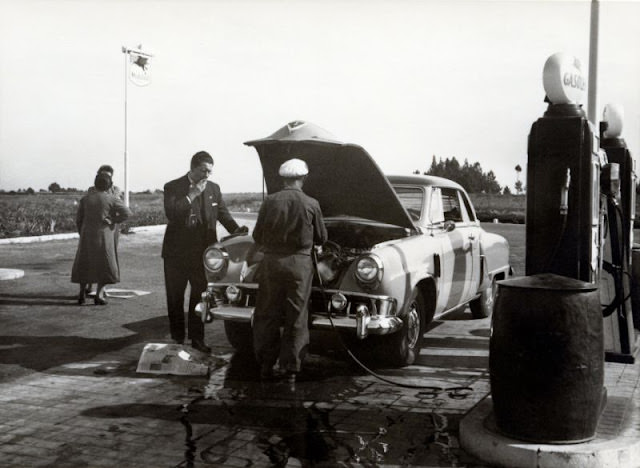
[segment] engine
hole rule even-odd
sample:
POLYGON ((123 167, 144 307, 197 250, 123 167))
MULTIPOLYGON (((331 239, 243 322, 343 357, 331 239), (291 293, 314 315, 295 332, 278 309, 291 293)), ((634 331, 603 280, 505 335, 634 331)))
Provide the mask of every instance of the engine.
POLYGON ((378 244, 387 241, 407 236, 407 232, 403 228, 364 221, 339 221, 331 220, 326 223, 327 227, 329 240, 317 254, 317 271, 323 286, 330 288, 340 283, 342 276, 347 270, 350 264, 360 256, 368 252, 378 244))
POLYGON ((366 249, 344 248, 332 241, 327 241, 320 251, 317 255, 317 272, 323 286, 327 287, 331 287, 339 282, 343 272, 347 270, 348 266, 360 255, 369 251, 366 249))

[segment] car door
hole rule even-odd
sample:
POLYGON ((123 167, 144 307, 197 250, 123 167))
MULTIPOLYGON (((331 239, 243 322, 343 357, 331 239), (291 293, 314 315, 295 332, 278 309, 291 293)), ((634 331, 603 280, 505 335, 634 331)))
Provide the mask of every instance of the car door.
POLYGON ((480 227, 475 216, 472 206, 465 192, 456 190, 459 199, 462 216, 462 221, 456 224, 456 228, 462 236, 463 244, 463 250, 466 258, 465 281, 460 302, 466 302, 472 299, 476 295, 480 281, 480 227))
POLYGON ((469 242, 466 238, 467 233, 460 229, 464 223, 462 206, 456 189, 443 187, 439 190, 441 198, 444 221, 444 233, 445 239, 444 246, 443 277, 450 279, 451 285, 446 304, 446 310, 454 307, 464 301, 465 285, 468 277, 467 272, 469 256, 469 242))
POLYGON ((439 240, 439 246, 438 297, 436 307, 436 315, 460 303, 464 293, 467 263, 463 234, 456 228, 456 224, 462 222, 462 212, 460 206, 460 201, 456 191, 446 187, 432 187, 428 213, 428 217, 432 228, 433 236, 439 240))

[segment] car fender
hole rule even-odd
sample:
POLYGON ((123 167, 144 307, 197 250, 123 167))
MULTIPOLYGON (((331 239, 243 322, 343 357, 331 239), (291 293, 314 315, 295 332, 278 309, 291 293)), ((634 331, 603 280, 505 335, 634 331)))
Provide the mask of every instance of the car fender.
POLYGON ((482 263, 482 272, 481 283, 479 289, 480 291, 486 288, 495 275, 503 273, 507 276, 510 268, 509 261, 509 245, 507 240, 503 237, 497 234, 482 231, 480 242, 480 252, 482 263))
POLYGON ((413 290, 426 278, 433 280, 437 287, 437 267, 441 254, 441 245, 436 239, 428 235, 417 235, 380 245, 373 249, 370 254, 378 257, 382 262, 384 271, 381 282, 372 288, 368 288, 358 282, 355 275, 357 260, 350 266, 340 285, 341 289, 353 291, 365 291, 371 293, 392 296, 398 301, 398 310, 400 314, 404 314, 407 303, 413 290))

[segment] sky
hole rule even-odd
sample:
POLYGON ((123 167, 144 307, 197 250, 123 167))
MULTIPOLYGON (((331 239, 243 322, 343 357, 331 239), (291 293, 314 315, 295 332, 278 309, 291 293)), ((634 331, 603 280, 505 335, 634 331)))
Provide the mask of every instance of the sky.
MULTIPOLYGON (((545 60, 554 53, 563 52, 579 58, 584 76, 588 75, 591 1, 405 0, 0 0, 0 190, 45 189, 54 181, 63 187, 87 188, 101 163, 115 167, 114 183, 123 188, 125 141, 129 157, 129 188, 133 191, 154 190, 187 172, 191 156, 200 149, 210 152, 216 161, 212 178, 226 192, 260 192, 263 184, 256 151, 242 142, 265 137, 293 120, 310 121, 331 132, 339 140, 364 146, 385 173, 402 174, 428 170, 433 156, 480 163, 484 171, 493 170, 500 184, 514 187, 517 164, 526 170, 528 135, 532 124, 546 112, 542 75, 545 60), (137 47, 154 55, 150 65, 151 83, 143 88, 125 81, 125 47, 137 47)), ((596 114, 600 120, 605 103, 621 105, 625 113, 623 136, 634 157, 640 149, 640 1, 601 0, 596 114)))

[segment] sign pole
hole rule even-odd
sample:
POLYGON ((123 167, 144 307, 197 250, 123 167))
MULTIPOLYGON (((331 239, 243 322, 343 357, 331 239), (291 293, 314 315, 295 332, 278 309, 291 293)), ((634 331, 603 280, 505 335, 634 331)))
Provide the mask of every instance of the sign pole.
POLYGON ((127 105, 128 81, 131 79, 134 84, 138 86, 147 86, 150 82, 149 67, 149 63, 153 55, 141 50, 141 45, 136 49, 132 49, 122 46, 122 51, 125 58, 124 119, 124 203, 128 208, 130 204, 129 195, 130 195, 129 184, 129 161, 127 143, 128 132, 127 105), (133 63, 133 69, 131 68, 133 63))
POLYGON ((597 124, 597 82, 598 60, 598 44, 599 40, 598 36, 599 22, 599 4, 598 0, 592 0, 590 14, 590 33, 589 56, 588 97, 588 119, 595 127, 597 124))
POLYGON ((127 101, 128 79, 128 73, 129 51, 125 47, 121 47, 124 54, 125 64, 124 68, 125 72, 124 79, 125 80, 124 87, 124 200, 125 206, 130 207, 129 198, 129 166, 127 146, 127 134, 128 130, 127 113, 127 101))

